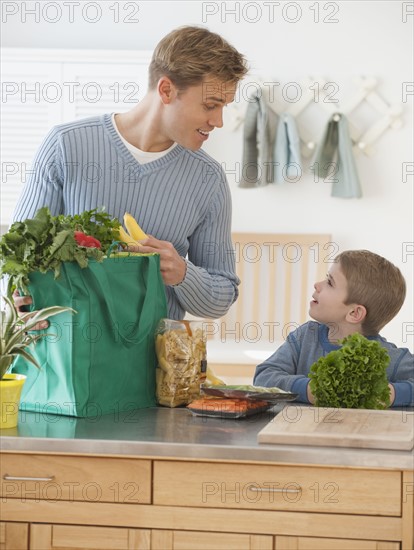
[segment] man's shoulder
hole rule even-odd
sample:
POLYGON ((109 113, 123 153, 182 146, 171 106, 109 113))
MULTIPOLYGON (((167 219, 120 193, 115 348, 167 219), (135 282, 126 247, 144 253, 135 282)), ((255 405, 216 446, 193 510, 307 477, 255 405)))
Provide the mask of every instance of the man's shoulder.
POLYGON ((184 149, 185 154, 206 166, 206 169, 208 169, 210 173, 214 173, 222 175, 223 171, 222 167, 219 162, 203 150, 201 149, 195 151, 188 149, 184 149))
POLYGON ((72 121, 56 125, 53 127, 52 131, 54 134, 61 135, 75 131, 81 131, 88 128, 97 127, 103 127, 105 119, 105 115, 100 115, 98 116, 93 116, 72 121))

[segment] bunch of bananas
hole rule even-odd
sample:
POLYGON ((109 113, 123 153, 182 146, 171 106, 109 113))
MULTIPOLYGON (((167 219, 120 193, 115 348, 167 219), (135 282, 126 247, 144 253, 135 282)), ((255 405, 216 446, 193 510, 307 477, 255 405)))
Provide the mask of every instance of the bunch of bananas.
POLYGON ((125 212, 124 217, 124 222, 126 229, 126 231, 121 224, 118 229, 120 242, 121 241, 125 243, 134 245, 141 243, 139 242, 147 238, 146 234, 141 228, 137 222, 131 214, 125 212))

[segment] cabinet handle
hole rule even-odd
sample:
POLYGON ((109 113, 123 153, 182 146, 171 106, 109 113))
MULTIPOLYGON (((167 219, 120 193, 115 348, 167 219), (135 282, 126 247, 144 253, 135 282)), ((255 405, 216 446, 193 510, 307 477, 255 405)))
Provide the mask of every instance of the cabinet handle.
POLYGON ((16 476, 12 476, 7 474, 3 474, 3 479, 7 481, 11 480, 16 481, 53 481, 55 478, 55 476, 45 477, 36 477, 16 476))
POLYGON ((251 485, 247 487, 247 489, 253 492, 258 492, 279 493, 301 493, 302 489, 301 488, 297 489, 272 488, 266 488, 256 487, 252 485, 251 485))

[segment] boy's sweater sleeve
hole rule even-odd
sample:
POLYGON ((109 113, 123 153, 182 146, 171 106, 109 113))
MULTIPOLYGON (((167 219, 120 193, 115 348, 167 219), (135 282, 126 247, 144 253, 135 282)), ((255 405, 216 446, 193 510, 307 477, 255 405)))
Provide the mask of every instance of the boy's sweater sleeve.
POLYGON ((404 348, 398 358, 393 368, 390 378, 390 382, 393 384, 395 392, 395 399, 391 407, 414 406, 414 355, 409 350, 404 348))
POLYGON ((298 393, 297 401, 309 403, 307 395, 307 388, 309 381, 307 374, 298 372, 299 356, 300 349, 298 342, 294 337, 292 332, 288 337, 285 343, 276 350, 276 352, 265 361, 256 367, 253 384, 266 387, 278 387, 288 392, 298 393))

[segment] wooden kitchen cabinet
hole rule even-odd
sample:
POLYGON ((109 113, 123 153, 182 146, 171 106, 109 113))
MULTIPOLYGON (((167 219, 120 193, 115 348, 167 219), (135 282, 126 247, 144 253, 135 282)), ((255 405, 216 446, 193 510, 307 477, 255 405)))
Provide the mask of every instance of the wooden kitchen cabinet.
POLYGON ((222 460, 178 459, 154 457, 116 457, 38 453, 5 452, 1 458, 2 536, 2 548, 27 548, 33 550, 77 550, 81 549, 118 550, 208 550, 212 549, 285 550, 413 550, 413 472, 408 470, 247 462, 222 460), (119 493, 130 484, 139 487, 140 500, 127 498, 119 493), (102 488, 98 499, 96 492, 81 491, 87 483, 94 483, 102 488), (18 533, 22 540, 13 546, 7 544, 18 533), (76 483, 80 484, 69 493, 67 487, 76 483), (114 487, 118 487, 118 495, 114 494, 114 487))
POLYGON ((29 542, 29 523, 0 522, 0 550, 27 550, 29 542))
POLYGON ((273 537, 260 535, 245 535, 229 533, 214 533, 174 530, 155 530, 61 525, 41 524, 32 524, 30 531, 30 546, 24 547, 33 550, 83 550, 87 548, 91 550, 219 550, 273 550, 273 537))

